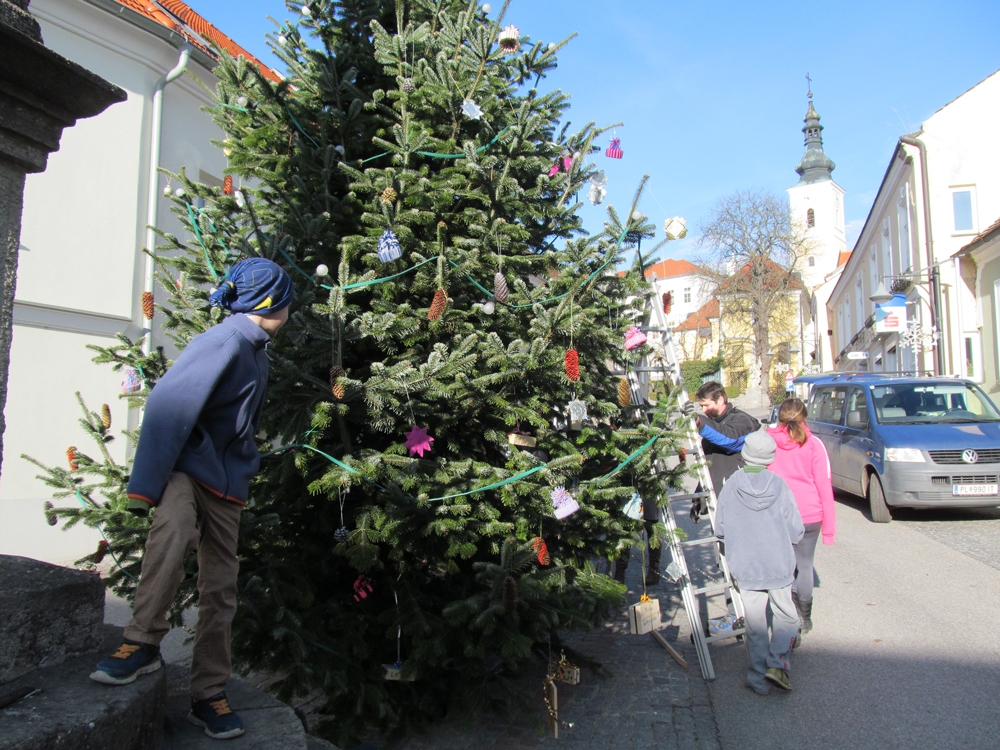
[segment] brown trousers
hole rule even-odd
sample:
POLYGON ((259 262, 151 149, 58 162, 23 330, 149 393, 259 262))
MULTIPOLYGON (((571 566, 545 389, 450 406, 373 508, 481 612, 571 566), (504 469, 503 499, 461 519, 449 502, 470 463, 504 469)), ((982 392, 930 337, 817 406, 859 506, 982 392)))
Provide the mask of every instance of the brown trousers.
POLYGON ((146 543, 140 579, 133 606, 133 616, 124 631, 125 638, 157 646, 169 630, 167 615, 183 576, 183 561, 197 548, 199 602, 190 675, 190 689, 193 700, 202 700, 223 691, 231 674, 231 625, 236 609, 237 579, 239 564, 236 552, 241 506, 234 502, 216 497, 184 473, 174 472, 153 515, 153 521, 146 543))

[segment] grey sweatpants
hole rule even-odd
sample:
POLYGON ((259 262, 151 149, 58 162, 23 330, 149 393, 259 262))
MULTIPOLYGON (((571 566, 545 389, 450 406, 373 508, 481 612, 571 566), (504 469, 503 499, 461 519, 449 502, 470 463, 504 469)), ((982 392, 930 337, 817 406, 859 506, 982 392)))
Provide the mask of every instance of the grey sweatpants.
POLYGON ((791 651, 798 633, 799 619, 791 597, 791 585, 778 589, 763 591, 739 589, 745 609, 746 643, 750 664, 747 676, 748 682, 757 693, 765 694, 770 691, 771 683, 764 678, 767 668, 775 668, 789 671, 791 651))
POLYGON ((796 578, 792 585, 792 589, 801 603, 811 602, 813 598, 814 576, 814 561, 816 545, 822 528, 822 522, 804 524, 805 532, 803 537, 794 547, 796 562, 796 578))

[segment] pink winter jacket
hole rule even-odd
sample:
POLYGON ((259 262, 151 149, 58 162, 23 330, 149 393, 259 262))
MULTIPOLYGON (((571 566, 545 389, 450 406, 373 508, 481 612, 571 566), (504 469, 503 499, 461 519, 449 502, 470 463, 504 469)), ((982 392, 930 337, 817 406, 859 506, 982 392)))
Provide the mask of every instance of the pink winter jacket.
POLYGON ((830 463, 824 444, 805 427, 808 440, 801 446, 790 437, 787 427, 772 427, 766 431, 774 440, 777 447, 775 459, 768 469, 784 479, 790 489, 797 504, 804 524, 822 522, 821 530, 824 544, 830 545, 834 543, 836 524, 830 463))

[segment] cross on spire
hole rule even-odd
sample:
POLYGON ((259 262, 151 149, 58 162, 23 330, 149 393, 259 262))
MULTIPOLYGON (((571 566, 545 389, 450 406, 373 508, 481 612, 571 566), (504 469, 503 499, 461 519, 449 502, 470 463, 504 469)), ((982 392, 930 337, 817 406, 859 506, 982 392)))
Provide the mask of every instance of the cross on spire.
POLYGON ((811 77, 807 71, 806 77, 808 90, 807 93, 808 98, 811 100, 813 96, 811 89, 811 77))

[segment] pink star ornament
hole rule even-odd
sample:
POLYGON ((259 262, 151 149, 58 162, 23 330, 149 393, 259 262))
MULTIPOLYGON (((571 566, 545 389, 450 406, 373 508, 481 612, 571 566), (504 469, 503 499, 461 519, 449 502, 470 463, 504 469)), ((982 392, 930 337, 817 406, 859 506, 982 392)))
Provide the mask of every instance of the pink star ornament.
POLYGON ((413 426, 410 432, 406 433, 407 438, 405 445, 411 456, 419 454, 422 459, 425 452, 432 450, 433 437, 429 436, 427 428, 413 426))

